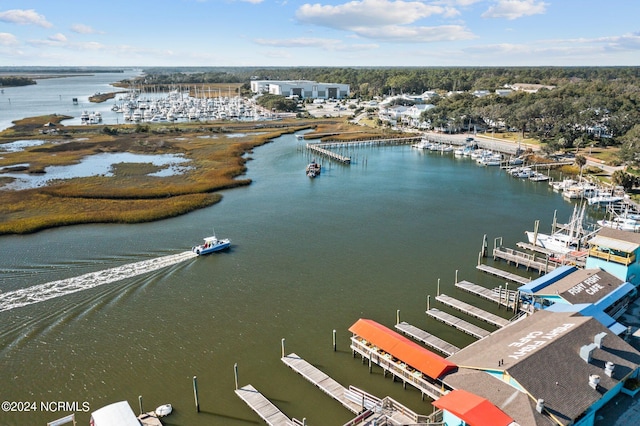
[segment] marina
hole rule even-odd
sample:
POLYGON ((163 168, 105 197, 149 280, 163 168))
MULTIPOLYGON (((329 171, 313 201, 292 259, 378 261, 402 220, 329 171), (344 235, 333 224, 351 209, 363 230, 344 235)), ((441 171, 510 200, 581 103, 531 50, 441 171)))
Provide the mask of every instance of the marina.
POLYGON ((517 291, 507 289, 505 284, 505 290, 501 286, 492 290, 465 280, 463 280, 455 283, 455 287, 483 298, 497 303, 498 305, 513 309, 514 305, 518 300, 518 296, 517 291))
MULTIPOLYGON (((248 187, 225 191, 222 203, 182 216, 152 223, 72 226, 27 235, 0 237, 3 256, 0 295, 13 295, 1 312, 0 337, 4 367, 0 374, 6 393, 21 399, 74 400, 86 396, 92 408, 141 394, 155 405, 169 400, 175 408, 169 423, 201 426, 213 424, 239 425, 263 421, 234 392, 233 376, 226 373, 236 361, 252 373, 252 387, 298 418, 304 415, 309 424, 347 424, 355 415, 293 374, 283 374, 280 358, 258 357, 255 353, 268 353, 283 334, 304 346, 306 358, 318 364, 338 382, 364 387, 374 395, 388 395, 418 413, 432 413, 431 402, 404 390, 403 384, 416 385, 435 397, 441 396, 442 384, 420 376, 365 346, 357 346, 365 358, 382 364, 387 379, 392 373, 396 380, 381 380, 351 356, 343 332, 362 315, 383 319, 393 299, 393 309, 403 309, 408 324, 424 324, 424 292, 436 294, 436 279, 458 269, 467 277, 476 277, 477 240, 484 234, 504 236, 506 242, 518 242, 525 226, 555 210, 569 217, 572 207, 548 186, 505 177, 504 170, 455 159, 452 155, 422 155, 406 145, 356 148, 368 158, 369 167, 333 167, 322 171, 322 178, 312 181, 301 175, 306 162, 294 135, 284 135, 275 142, 256 148, 247 164, 248 187), (230 255, 197 257, 192 251, 182 253, 214 223, 234 236, 230 255), (191 378, 198 374, 203 412, 194 411, 191 378), (162 269, 123 268, 130 264, 152 265, 155 259, 182 254, 168 258, 162 269), (337 353, 322 343, 334 328, 339 333, 337 353), (265 250, 265 230, 280 241, 278 250, 265 250), (38 286, 47 284, 47 298, 39 299, 38 286), (455 247, 454 252, 444 254, 443 247, 455 247), (82 282, 70 280, 88 274, 82 282), (460 226, 473 219, 473 227, 460 226)), ((457 349, 469 342, 445 324, 427 318, 429 335, 447 337, 457 349)), ((486 275, 479 282, 491 295, 496 310, 508 304, 504 289, 498 305, 502 278, 486 275)), ((16 413, 0 413, 0 423, 21 424, 27 418, 16 413)), ((45 413, 32 413, 27 421, 42 425, 53 418, 45 413)), ((93 110, 76 91, 79 112, 93 110)), ((77 413, 79 425, 89 422, 87 413, 77 413)), ((505 271, 518 272, 513 265, 503 264, 505 271)), ((17 108, 18 100, 14 90, 11 103, 17 108)), ((113 118, 103 111, 103 124, 113 118)))

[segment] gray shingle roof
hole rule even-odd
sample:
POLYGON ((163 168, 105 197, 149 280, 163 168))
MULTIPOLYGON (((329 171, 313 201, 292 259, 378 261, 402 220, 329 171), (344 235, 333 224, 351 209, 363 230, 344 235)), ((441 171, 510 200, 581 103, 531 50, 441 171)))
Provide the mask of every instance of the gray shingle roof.
MULTIPOLYGON (((640 362, 640 353, 593 318, 573 313, 556 313, 540 311, 535 314, 495 332, 488 337, 474 343, 448 358, 459 366, 460 372, 445 377, 445 383, 471 391, 465 387, 465 382, 457 379, 456 374, 461 374, 464 369, 490 370, 514 381, 529 395, 534 407, 536 399, 545 400, 545 409, 562 424, 569 424, 636 368, 640 362), (594 342, 594 335, 607 332, 602 348, 594 349, 591 362, 587 363, 580 356, 581 347, 594 342), (612 378, 604 374, 604 366, 608 360, 616 365, 612 378), (600 384, 597 390, 592 388, 588 382, 590 375, 600 375, 600 384)), ((473 379, 479 382, 478 388, 488 394, 479 394, 499 406, 500 401, 490 390, 500 380, 484 372, 473 379)), ((536 413, 526 415, 535 419, 536 413)), ((518 422, 523 421, 518 417, 512 416, 518 422)))

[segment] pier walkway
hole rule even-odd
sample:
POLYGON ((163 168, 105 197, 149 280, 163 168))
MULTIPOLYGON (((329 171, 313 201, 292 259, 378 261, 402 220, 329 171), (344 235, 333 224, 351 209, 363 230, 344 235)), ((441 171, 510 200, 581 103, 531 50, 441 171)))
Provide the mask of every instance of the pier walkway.
POLYGON ((441 294, 436 297, 436 300, 450 307, 476 318, 498 327, 503 327, 509 324, 509 320, 506 319, 467 303, 444 294, 441 294))
POLYGON ((360 413, 363 408, 361 404, 356 403, 345 396, 348 389, 343 386, 333 379, 294 353, 281 358, 284 363, 331 397, 339 402, 346 408, 355 414, 360 413))
POLYGON ((542 259, 532 254, 527 253, 508 248, 499 247, 493 249, 493 256, 494 260, 501 259, 509 262, 513 262, 517 267, 521 266, 525 266, 527 270, 532 269, 537 270, 541 274, 546 273, 554 269, 555 269, 555 263, 548 260, 548 258, 542 259))
POLYGON ((247 385, 236 390, 236 394, 270 426, 289 426, 302 425, 302 423, 293 419, 290 419, 263 395, 251 385, 247 385))
POLYGON ((340 155, 322 147, 317 144, 310 144, 310 143, 306 145, 307 149, 308 149, 322 155, 345 164, 351 164, 351 158, 349 157, 340 155))
POLYGON ((460 318, 442 311, 436 308, 432 308, 425 312, 430 316, 476 338, 481 339, 489 335, 490 332, 472 324, 460 318))
POLYGON ((499 288, 500 289, 490 289, 464 280, 455 283, 455 286, 460 289, 499 304, 508 308, 513 308, 519 296, 517 291, 499 288))
POLYGON ((483 264, 478 264, 476 267, 477 269, 495 276, 509 280, 516 283, 523 284, 523 285, 528 283, 532 280, 530 278, 526 278, 519 275, 508 272, 498 268, 483 264))
POLYGON ((395 325, 395 328, 404 334, 411 337, 416 340, 448 356, 452 355, 461 349, 417 327, 405 322, 401 322, 395 325))

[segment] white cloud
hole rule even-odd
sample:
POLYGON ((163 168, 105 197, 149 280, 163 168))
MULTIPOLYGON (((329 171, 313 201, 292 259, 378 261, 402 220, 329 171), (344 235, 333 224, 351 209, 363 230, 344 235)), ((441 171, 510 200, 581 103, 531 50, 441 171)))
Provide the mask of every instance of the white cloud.
POLYGON ((467 40, 477 38, 462 26, 454 25, 431 27, 417 26, 409 26, 389 25, 391 26, 353 28, 352 30, 361 36, 389 42, 416 43, 448 41, 467 40))
POLYGON ((316 4, 305 4, 296 11, 296 18, 301 22, 352 32, 360 37, 390 42, 417 43, 449 40, 468 40, 476 37, 463 26, 457 25, 429 26, 420 26, 410 25, 435 15, 440 15, 447 18, 459 15, 459 11, 455 8, 435 5, 430 5, 417 1, 387 0, 357 0, 336 6, 316 4))
POLYGON ((32 9, 28 10, 14 9, 12 10, 8 10, 0 13, 0 21, 17 24, 24 25, 35 25, 40 26, 45 28, 49 28, 54 25, 48 22, 44 16, 39 14, 32 9))
POLYGON ((546 13, 547 3, 534 0, 497 0, 499 1, 480 16, 484 18, 504 18, 512 20, 526 16, 546 13))
POLYGON ((255 42, 260 45, 276 47, 291 48, 316 48, 325 50, 336 51, 369 50, 378 48, 378 45, 374 44, 346 44, 342 41, 337 39, 309 38, 293 38, 291 39, 256 39, 255 42))
POLYGON ((296 18, 301 22, 339 29, 345 29, 349 30, 354 27, 364 26, 393 25, 409 24, 432 15, 445 13, 449 11, 445 7, 429 5, 417 1, 387 0, 356 0, 338 6, 315 4, 305 4, 296 11, 296 18))
POLYGON ((72 32, 74 32, 80 34, 93 34, 100 33, 94 29, 90 26, 82 24, 73 24, 70 28, 72 32))
POLYGON ((67 42, 67 38, 63 34, 59 33, 47 37, 49 38, 47 39, 54 42, 63 43, 67 42))
POLYGON ((12 45, 16 45, 19 44, 17 39, 13 34, 7 33, 0 33, 0 45, 8 46, 12 45))

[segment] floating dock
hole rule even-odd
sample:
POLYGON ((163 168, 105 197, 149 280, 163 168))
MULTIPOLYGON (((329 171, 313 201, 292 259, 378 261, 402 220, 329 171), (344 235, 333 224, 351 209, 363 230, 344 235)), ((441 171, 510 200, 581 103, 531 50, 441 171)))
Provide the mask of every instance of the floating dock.
POLYGON ((455 286, 460 289, 504 306, 508 308, 512 308, 518 299, 519 296, 517 291, 499 288, 500 289, 490 289, 464 280, 455 283, 455 286))
POLYGON ((495 276, 497 276, 522 285, 529 283, 531 280, 530 278, 526 278, 519 275, 508 272, 498 268, 483 264, 478 264, 476 267, 477 269, 495 276))
POLYGON ((291 419, 290 419, 263 395, 251 385, 247 385, 236 390, 236 394, 255 412, 270 426, 293 426, 300 423, 295 422, 291 419))
POLYGON ((405 322, 401 322, 395 325, 395 328, 404 334, 409 336, 418 341, 448 356, 452 355, 461 349, 427 332, 417 327, 405 322))
POLYGON ((447 313, 435 308, 432 308, 425 312, 430 316, 476 338, 481 339, 491 334, 490 332, 453 315, 447 313))
POLYGON ((331 397, 339 402, 346 408, 355 414, 361 413, 363 406, 354 402, 345 396, 348 389, 343 386, 333 379, 294 353, 281 358, 284 363, 331 397))
POLYGON ((498 327, 503 327, 509 324, 509 320, 481 309, 477 307, 444 294, 436 296, 436 300, 454 309, 498 327))

